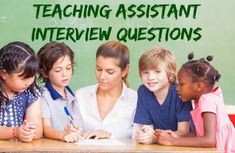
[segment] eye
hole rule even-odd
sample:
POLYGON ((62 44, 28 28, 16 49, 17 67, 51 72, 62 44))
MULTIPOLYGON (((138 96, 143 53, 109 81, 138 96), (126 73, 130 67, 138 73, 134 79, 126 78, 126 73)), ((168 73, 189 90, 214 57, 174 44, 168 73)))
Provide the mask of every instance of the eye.
POLYGON ((147 71, 143 71, 142 74, 144 75, 148 75, 150 73, 147 71))
POLYGON ((110 74, 114 74, 116 72, 113 70, 108 70, 107 73, 110 74))
POLYGON ((19 78, 23 81, 31 81, 29 80, 36 78, 33 76, 28 78, 22 77, 19 78))
POLYGON ((158 73, 161 73, 161 70, 157 70, 154 72, 158 73))
POLYGON ((179 83, 179 86, 183 86, 185 84, 183 83, 179 83))
POLYGON ((56 68, 55 67, 54 72, 58 73, 61 72, 62 69, 60 68, 56 68))
POLYGON ((71 70, 72 68, 72 66, 68 66, 67 68, 66 66, 66 70, 71 70))
POLYGON ((98 71, 102 71, 102 69, 98 67, 96 67, 97 72, 98 71))

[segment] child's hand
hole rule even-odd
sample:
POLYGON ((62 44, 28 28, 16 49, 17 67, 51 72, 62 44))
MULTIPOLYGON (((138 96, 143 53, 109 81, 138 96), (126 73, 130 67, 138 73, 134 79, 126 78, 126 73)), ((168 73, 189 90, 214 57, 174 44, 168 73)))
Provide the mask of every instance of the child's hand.
POLYGON ((155 129, 154 135, 155 135, 157 142, 158 142, 159 137, 162 131, 165 131, 160 129, 155 129))
POLYGON ((169 130, 162 130, 156 129, 154 135, 156 136, 157 140, 158 143, 164 145, 173 145, 174 139, 174 137, 178 137, 178 135, 176 135, 173 131, 169 130))
POLYGON ((172 137, 176 138, 180 137, 176 134, 178 133, 175 133, 175 132, 171 130, 167 130, 155 129, 154 135, 155 135, 157 139, 157 141, 162 132, 165 132, 171 135, 172 137))
POLYGON ((107 139, 111 137, 111 133, 108 132, 100 129, 98 130, 84 132, 82 136, 83 136, 84 139, 107 139))
POLYGON ((26 121, 27 122, 27 126, 31 131, 31 132, 34 136, 33 135, 33 139, 36 134, 36 124, 34 122, 30 122, 26 121))
POLYGON ((36 125, 32 122, 27 122, 27 120, 25 120, 23 124, 24 125, 19 126, 21 127, 16 128, 16 137, 20 140, 24 142, 32 142, 33 139, 35 135, 36 131, 35 128, 36 130, 36 125))
POLYGON ((79 139, 83 139, 81 135, 82 131, 78 126, 74 127, 70 124, 69 124, 65 127, 64 132, 63 140, 67 142, 75 142, 79 140, 79 139))
POLYGON ((75 132, 81 132, 81 130, 78 126, 74 127, 72 126, 74 125, 69 124, 68 123, 64 129, 64 131, 68 133, 75 132))
POLYGON ((66 142, 70 142, 70 143, 78 141, 80 137, 80 134, 76 132, 71 132, 65 135, 64 136, 64 141, 66 142))
POLYGON ((153 131, 152 127, 144 125, 140 127, 137 131, 135 135, 135 139, 137 143, 147 144, 151 144, 157 141, 156 140, 154 133, 154 129, 153 131))
POLYGON ((178 134, 171 130, 165 130, 165 132, 166 132, 172 136, 173 137, 178 138, 180 136, 176 135, 178 134))

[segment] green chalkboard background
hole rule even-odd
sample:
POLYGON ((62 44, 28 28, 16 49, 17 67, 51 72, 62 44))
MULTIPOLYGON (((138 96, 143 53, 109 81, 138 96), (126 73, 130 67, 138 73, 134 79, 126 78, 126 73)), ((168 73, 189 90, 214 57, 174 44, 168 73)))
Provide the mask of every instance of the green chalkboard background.
MULTIPOLYGON (((222 77, 219 83, 223 90, 226 104, 235 104, 235 30, 235 1, 233 0, 190 0, 192 1, 184 0, 172 1, 148 0, 144 1, 140 0, 131 1, 121 0, 112 1, 108 0, 102 0, 98 1, 94 0, 60 0, 56 1, 46 0, 40 0, 36 1, 32 0, 0 0, 0 47, 11 41, 23 41, 30 44, 36 51, 48 41, 31 41, 31 35, 33 27, 47 27, 51 26, 56 27, 76 27, 81 29, 89 27, 113 27, 113 29, 118 29, 122 27, 128 27, 128 28, 157 26, 176 27, 202 27, 202 38, 198 41, 174 40, 164 41, 160 42, 156 41, 129 41, 125 43, 129 47, 131 54, 131 70, 129 78, 130 82, 132 88, 137 89, 141 82, 139 78, 137 65, 139 56, 150 47, 158 45, 171 50, 176 57, 178 66, 179 68, 186 60, 186 55, 190 52, 194 52, 196 57, 204 57, 210 54, 214 55, 214 60, 212 63, 221 73, 222 77), (163 20, 158 18, 152 19, 140 18, 142 19, 134 18, 125 20, 121 18, 110 17, 108 20, 101 18, 67 18, 61 20, 57 18, 51 18, 35 19, 35 9, 32 5, 37 3, 59 4, 63 5, 72 4, 107 4, 113 9, 117 9, 118 4, 151 4, 174 3, 178 5, 191 3, 192 4, 201 4, 197 13, 197 18, 193 19, 181 18, 177 20, 169 18, 163 20)), ((75 72, 72 80, 70 84, 73 90, 85 86, 96 83, 95 74, 95 53, 98 46, 105 41, 96 40, 87 42, 83 40, 77 42, 65 41, 75 52, 76 60, 75 72)), ((110 39, 116 39, 115 32, 114 30, 110 39)))

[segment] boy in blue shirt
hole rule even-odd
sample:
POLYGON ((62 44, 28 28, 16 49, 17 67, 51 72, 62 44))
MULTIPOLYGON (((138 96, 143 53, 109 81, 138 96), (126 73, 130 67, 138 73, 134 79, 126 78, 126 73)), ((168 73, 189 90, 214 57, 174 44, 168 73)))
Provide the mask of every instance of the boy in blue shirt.
POLYGON ((191 119, 190 112, 192 109, 191 103, 183 103, 180 98, 176 90, 177 85, 176 82, 176 63, 174 58, 170 51, 164 49, 159 47, 155 47, 146 52, 140 57, 139 62, 139 73, 143 83, 138 90, 138 97, 137 108, 134 120, 134 127, 133 136, 137 143, 147 144, 156 143, 156 138, 154 135, 154 129, 169 130, 173 130, 179 135, 186 134, 189 130, 189 122, 191 119))

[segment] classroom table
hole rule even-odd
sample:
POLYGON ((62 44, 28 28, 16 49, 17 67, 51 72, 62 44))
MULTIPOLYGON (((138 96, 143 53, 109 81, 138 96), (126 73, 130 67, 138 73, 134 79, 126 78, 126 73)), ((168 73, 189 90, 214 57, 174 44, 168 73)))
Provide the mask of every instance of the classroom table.
POLYGON ((137 144, 131 140, 129 139, 121 140, 119 141, 125 144, 125 145, 110 146, 110 145, 103 146, 89 145, 80 145, 72 143, 68 143, 55 140, 48 139, 42 138, 43 139, 35 140, 31 143, 26 143, 7 140, 0 140, 0 152, 31 152, 35 153, 40 152, 46 153, 51 152, 61 152, 65 153, 68 152, 89 153, 127 153, 132 152, 130 153, 136 152, 141 153, 139 152, 150 153, 192 153, 190 152, 197 153, 222 153, 223 151, 216 150, 215 148, 200 148, 186 147, 164 146, 156 144, 149 145, 137 144))

